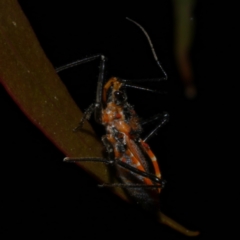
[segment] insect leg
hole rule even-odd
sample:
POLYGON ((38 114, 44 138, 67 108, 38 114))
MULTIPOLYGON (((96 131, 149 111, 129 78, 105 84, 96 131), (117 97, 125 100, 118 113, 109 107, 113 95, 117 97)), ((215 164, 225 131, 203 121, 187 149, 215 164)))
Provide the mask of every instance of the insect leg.
POLYGON ((75 132, 81 130, 83 125, 85 121, 85 120, 89 120, 92 114, 96 108, 97 107, 95 103, 92 103, 84 113, 83 116, 80 121, 79 125, 75 128, 72 130, 75 132))
POLYGON ((70 68, 75 67, 82 64, 93 61, 102 57, 104 55, 98 54, 96 55, 95 55, 88 57, 78 60, 75 61, 68 64, 62 66, 55 69, 56 72, 58 73, 62 71, 70 68))
POLYGON ((152 151, 151 150, 149 146, 146 142, 149 138, 153 136, 160 128, 168 122, 169 118, 169 114, 168 113, 164 113, 162 114, 158 114, 146 120, 141 123, 142 125, 147 124, 153 121, 159 120, 160 118, 160 123, 146 136, 144 140, 141 140, 140 138, 139 142, 142 147, 142 148, 152 162, 154 169, 155 175, 159 178, 161 178, 161 173, 156 157, 152 151))
POLYGON ((153 135, 154 137, 154 133, 155 135, 159 129, 169 121, 169 114, 165 112, 166 113, 160 114, 154 115, 154 116, 142 122, 141 121, 141 125, 147 124, 153 121, 160 119, 160 121, 158 125, 144 138, 143 142, 145 142, 149 140, 153 135))
POLYGON ((133 167, 130 165, 123 162, 119 160, 111 160, 98 157, 85 157, 81 158, 75 157, 66 157, 62 160, 65 162, 90 162, 88 161, 96 162, 100 162, 108 164, 112 164, 115 162, 125 168, 137 174, 141 175, 150 179, 154 182, 161 184, 164 184, 165 181, 157 177, 153 174, 139 170, 138 169, 133 167))
POLYGON ((84 157, 80 158, 74 157, 66 157, 62 160, 65 162, 87 162, 91 161, 96 162, 100 162, 108 164, 113 164, 114 161, 112 160, 110 160, 98 157, 84 157))
POLYGON ((154 182, 162 185, 165 181, 158 177, 154 174, 148 172, 142 171, 124 162, 119 160, 120 159, 115 159, 116 164, 120 165, 120 166, 125 168, 131 171, 132 172, 133 172, 142 176, 148 178, 154 182))
POLYGON ((161 78, 155 78, 139 79, 122 79, 120 80, 124 83, 138 83, 142 84, 140 83, 151 82, 157 82, 166 81, 167 79, 165 76, 161 78))
POLYGON ((75 131, 79 130, 81 129, 83 125, 85 120, 88 120, 93 112, 95 111, 95 120, 99 123, 101 123, 101 107, 102 93, 103 83, 105 79, 105 71, 106 59, 104 55, 100 54, 96 55, 79 60, 76 61, 66 65, 56 68, 56 72, 58 73, 64 70, 89 62, 93 61, 97 59, 100 59, 99 73, 98 78, 97 87, 96 100, 94 104, 91 104, 84 114, 79 124, 74 130, 75 131))
POLYGON ((136 90, 141 90, 155 93, 162 94, 166 94, 166 92, 165 91, 161 91, 157 90, 144 87, 138 85, 134 85, 134 83, 138 83, 151 82, 157 82, 164 81, 166 80, 165 76, 164 78, 160 78, 146 79, 136 79, 132 80, 124 79, 120 79, 123 84, 124 87, 138 89, 136 90))

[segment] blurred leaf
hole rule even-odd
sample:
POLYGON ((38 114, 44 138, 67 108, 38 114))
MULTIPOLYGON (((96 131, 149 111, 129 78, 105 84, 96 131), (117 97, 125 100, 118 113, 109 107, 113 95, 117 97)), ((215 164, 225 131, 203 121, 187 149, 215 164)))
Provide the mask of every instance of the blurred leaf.
POLYGON ((194 79, 192 70, 191 61, 189 54, 191 48, 193 36, 194 29, 193 12, 196 2, 196 0, 173 0, 174 7, 175 27, 175 54, 176 60, 182 80, 185 86, 185 93, 186 97, 190 98, 194 98, 196 96, 197 92, 196 88, 194 84, 194 79))

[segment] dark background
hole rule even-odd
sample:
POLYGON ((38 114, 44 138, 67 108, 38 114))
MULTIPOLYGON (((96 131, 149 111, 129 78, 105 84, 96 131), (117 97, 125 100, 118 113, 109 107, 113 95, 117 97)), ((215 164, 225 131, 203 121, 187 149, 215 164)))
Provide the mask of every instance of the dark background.
MULTIPOLYGON (((171 1, 159 1, 157 6, 136 5, 134 10, 118 2, 113 5, 102 4, 98 6, 93 3, 81 5, 78 1, 65 1, 50 5, 48 1, 29 1, 21 0, 20 3, 50 61, 56 67, 100 52, 108 57, 108 76, 117 76, 128 79, 138 79, 162 76, 154 61, 145 37, 137 27, 124 19, 127 16, 139 22, 149 33, 159 58, 169 76, 169 83, 160 83, 150 87, 168 91, 168 95, 157 95, 135 90, 128 90, 129 102, 134 105, 139 116, 146 118, 156 113, 166 111, 170 113, 170 123, 148 142, 159 161, 167 185, 161 195, 161 208, 164 213, 190 229, 202 231, 198 239, 207 239, 228 232, 227 214, 231 204, 229 187, 233 181, 224 174, 231 175, 232 162, 230 142, 231 138, 231 126, 225 121, 231 117, 236 107, 231 104, 235 96, 231 93, 235 86, 230 80, 231 71, 225 71, 228 59, 223 57, 228 46, 221 40, 228 28, 213 6, 198 2, 193 15, 195 23, 195 35, 191 52, 193 68, 198 94, 196 98, 191 100, 185 98, 184 91, 177 69, 173 53, 174 25, 173 6, 171 1)), ((188 238, 164 226, 160 225, 136 207, 124 202, 107 190, 98 188, 96 181, 75 165, 61 162, 64 156, 22 113, 1 86, 1 110, 4 114, 1 118, 3 145, 2 143, 1 192, 1 201, 2 215, 6 223, 1 228, 5 236, 18 235, 32 238, 36 236, 68 239, 113 238, 117 236, 125 238, 172 239, 184 239, 188 238)), ((65 71, 60 75, 79 107, 84 110, 94 101, 98 68, 98 61, 65 71)), ((91 121, 99 137, 104 133, 104 129, 91 121)))

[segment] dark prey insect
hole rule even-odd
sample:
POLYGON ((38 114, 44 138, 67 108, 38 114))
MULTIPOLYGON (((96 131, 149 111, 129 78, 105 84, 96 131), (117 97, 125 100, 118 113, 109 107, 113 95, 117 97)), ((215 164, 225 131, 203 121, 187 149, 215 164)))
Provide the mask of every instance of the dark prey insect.
POLYGON ((119 187, 124 188, 133 199, 144 208, 152 213, 156 213, 159 207, 159 194, 164 185, 157 160, 146 141, 156 133, 164 124, 168 122, 169 117, 168 113, 158 114, 145 121, 141 121, 132 107, 127 101, 127 96, 124 88, 130 87, 142 90, 156 92, 155 90, 140 87, 132 84, 133 82, 154 81, 160 81, 167 80, 167 75, 163 69, 158 59, 150 39, 148 35, 141 25, 131 19, 127 18, 141 29, 147 38, 154 57, 159 67, 163 73, 164 77, 156 79, 136 80, 129 80, 113 77, 105 82, 105 67, 106 57, 100 54, 77 61, 56 69, 57 72, 85 63, 98 59, 100 60, 100 67, 97 88, 96 101, 89 106, 75 131, 82 129, 84 122, 90 118, 94 112, 96 122, 104 126, 107 134, 102 137, 102 141, 107 151, 108 155, 108 159, 93 157, 83 158, 67 157, 63 160, 68 162, 83 161, 89 161, 102 162, 114 166, 117 176, 121 181, 121 183, 105 183, 99 186, 106 187, 119 187), (140 136, 142 132, 142 126, 154 121, 158 121, 157 126, 142 140, 140 136))

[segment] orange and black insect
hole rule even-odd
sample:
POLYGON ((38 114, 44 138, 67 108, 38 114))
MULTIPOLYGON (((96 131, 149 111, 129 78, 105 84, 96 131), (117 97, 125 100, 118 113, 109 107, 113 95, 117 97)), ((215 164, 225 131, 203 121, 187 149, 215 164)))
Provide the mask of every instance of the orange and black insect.
POLYGON ((96 101, 89 106, 75 131, 80 130, 83 126, 84 122, 90 118, 94 112, 96 122, 100 123, 105 127, 106 133, 101 139, 108 153, 108 159, 91 157, 87 158, 72 158, 66 157, 63 161, 91 161, 102 162, 114 166, 117 175, 121 183, 111 183, 99 185, 103 187, 121 187, 126 189, 130 196, 147 210, 155 212, 159 205, 159 200, 158 196, 164 185, 159 166, 156 158, 146 141, 151 137, 168 121, 169 115, 166 113, 156 115, 144 121, 140 120, 133 108, 127 101, 127 95, 125 89, 130 87, 142 90, 155 92, 157 91, 134 85, 132 84, 136 82, 151 81, 158 81, 167 80, 167 75, 163 69, 158 59, 150 39, 148 35, 141 25, 131 19, 127 18, 141 29, 146 36, 150 45, 154 57, 160 69, 162 70, 164 77, 156 79, 138 80, 129 80, 113 77, 106 81, 105 78, 105 73, 106 57, 100 54, 77 61, 56 69, 57 72, 85 63, 98 59, 100 60, 100 67, 97 88, 96 101), (141 139, 142 127, 146 124, 154 121, 158 121, 157 126, 143 139, 141 139))

